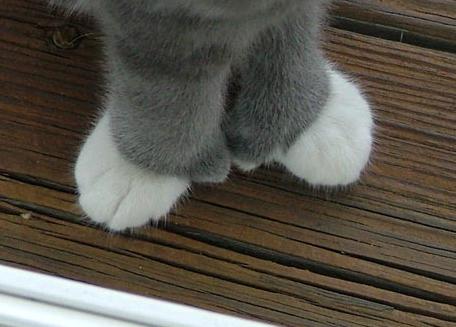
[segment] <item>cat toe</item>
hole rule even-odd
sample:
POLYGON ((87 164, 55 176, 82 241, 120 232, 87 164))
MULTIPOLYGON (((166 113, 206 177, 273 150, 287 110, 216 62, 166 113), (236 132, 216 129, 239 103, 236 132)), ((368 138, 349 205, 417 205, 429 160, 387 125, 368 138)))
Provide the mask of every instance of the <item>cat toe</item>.
POLYGON ((330 71, 331 93, 327 103, 317 120, 299 136, 295 143, 284 153, 277 157, 277 161, 284 165, 289 171, 313 185, 334 186, 341 186, 350 184, 358 180, 362 171, 368 162, 371 151, 373 139, 373 120, 370 106, 361 93, 357 86, 340 73, 336 71, 330 71))

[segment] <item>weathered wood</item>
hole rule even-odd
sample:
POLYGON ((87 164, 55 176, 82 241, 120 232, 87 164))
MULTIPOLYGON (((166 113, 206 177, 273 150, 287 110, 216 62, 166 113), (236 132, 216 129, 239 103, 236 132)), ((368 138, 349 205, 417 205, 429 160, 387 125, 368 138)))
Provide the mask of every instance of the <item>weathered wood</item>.
MULTIPOLYGON (((347 19, 364 22, 373 29, 378 28, 379 25, 398 29, 400 41, 406 42, 413 38, 421 37, 430 42, 429 38, 433 38, 447 41, 456 48, 456 2, 452 0, 433 0, 433 1, 421 0, 336 0, 333 10, 333 14, 341 17, 347 19)), ((345 20, 345 24, 350 24, 350 20, 345 20)))
MULTIPOLYGON (((338 238, 323 232, 319 235, 316 231, 303 230, 298 233, 308 237, 308 242, 320 241, 316 247, 300 244, 292 248, 297 242, 291 240, 294 236, 290 228, 287 236, 274 235, 278 224, 268 223, 244 214, 229 212, 213 205, 201 204, 193 205, 189 203, 182 211, 191 217, 182 219, 174 215, 166 223, 168 231, 152 229, 139 230, 135 235, 139 238, 158 241, 174 248, 182 248, 228 261, 256 271, 301 282, 344 294, 348 294, 393 306, 411 312, 425 312, 432 316, 451 317, 454 307, 439 303, 438 301, 456 302, 456 286, 435 281, 415 274, 410 274, 351 258, 345 255, 332 254, 317 247, 325 244, 328 238, 340 243, 338 251, 342 251, 348 237, 338 238), (231 226, 231 230, 238 234, 238 229, 232 227, 244 224, 241 240, 251 242, 262 249, 271 249, 270 245, 261 244, 254 239, 261 239, 268 243, 281 242, 281 252, 260 255, 268 260, 257 259, 228 250, 221 249, 196 241, 192 241, 176 234, 193 237, 195 233, 204 234, 205 229, 209 230, 204 237, 208 238, 221 231, 225 238, 230 237, 234 240, 238 237, 227 230, 227 226, 231 226), (284 259, 290 262, 288 267, 268 261, 287 253, 284 259), (293 261, 304 263, 300 268, 291 268, 293 261), (304 259, 300 253, 313 248, 313 253, 307 254, 304 259), (309 267, 305 267, 305 260, 315 262, 309 267), (435 299, 435 301, 419 299, 421 297, 435 299), (316 265, 321 266, 313 272, 306 269, 315 270, 316 265), (222 224, 222 229, 213 226, 222 224), (344 276, 332 277, 338 273, 344 276), (330 261, 325 261, 325 257, 330 257, 330 261), (265 233, 265 229, 272 232, 265 233), (349 280, 359 279, 354 282, 349 280), (404 295, 408 293, 414 296, 404 295), (359 268, 363 266, 368 269, 359 268)), ((73 195, 43 187, 20 182, 10 178, 0 177, 0 188, 3 192, 4 212, 8 208, 14 208, 18 220, 20 215, 29 212, 46 212, 71 222, 79 222, 78 211, 73 202, 73 195)), ((200 271, 209 269, 214 273, 223 273, 218 267, 196 259, 188 261, 189 265, 193 262, 193 269, 200 271), (199 263, 204 264, 200 268, 199 263)), ((339 229, 337 222, 331 222, 331 228, 339 229)), ((233 246, 233 242, 225 239, 225 246, 233 246)), ((183 263, 183 258, 179 257, 175 264, 183 263)), ((34 214, 28 220, 42 217, 34 214)), ((244 251, 238 246, 234 245, 235 250, 244 251)), ((363 241, 357 241, 357 245, 363 246, 363 241)), ((232 272, 227 271, 228 277, 233 276, 232 272)))
MULTIPOLYGON (((357 196, 377 198, 378 205, 384 205, 383 197, 394 202, 387 208, 390 215, 404 217, 401 207, 406 204, 408 218, 432 224, 442 224, 443 228, 454 228, 449 218, 454 217, 454 167, 455 133, 452 125, 455 121, 456 90, 455 85, 455 56, 356 35, 335 30, 328 34, 330 55, 347 69, 362 77, 363 84, 373 100, 380 118, 379 140, 385 144, 378 147, 378 154, 372 172, 382 175, 388 174, 387 178, 375 178, 373 173, 369 181, 374 185, 360 186, 360 192, 354 192, 357 196), (400 156, 406 152, 410 159, 406 163, 400 156), (428 173, 437 168, 441 176, 428 173), (420 186, 424 180, 434 187, 420 186), (437 222, 434 216, 447 218, 437 222), (404 202, 399 206, 393 203, 397 200, 404 202)), ((16 172, 31 175, 66 185, 72 184, 68 168, 90 117, 94 115, 96 99, 93 89, 97 89, 99 77, 95 63, 99 57, 92 52, 95 41, 84 42, 80 49, 73 51, 57 51, 58 55, 48 52, 48 45, 40 32, 18 34, 22 44, 18 45, 7 40, 19 31, 30 28, 29 24, 11 21, 10 28, 2 31, 0 84, 6 95, 2 95, 1 128, 3 159, 0 163, 0 170, 15 167, 16 172), (39 48, 26 46, 35 43, 39 48), (40 165, 33 164, 39 159, 40 165), (55 160, 63 162, 56 165, 55 160)))
POLYGON ((277 322, 300 326, 312 321, 343 326, 371 325, 375 322, 378 326, 426 325, 431 322, 440 326, 446 325, 445 320, 453 317, 453 306, 418 299, 340 280, 258 259, 182 237, 162 230, 143 231, 135 238, 111 237, 101 231, 34 213, 28 220, 21 217, 22 210, 7 204, 2 209, 10 214, 0 214, 0 226, 5 233, 0 237, 3 260, 76 279, 142 294, 160 296, 171 300, 198 305, 215 310, 227 310, 277 322), (395 305, 381 304, 351 296, 359 290, 366 292, 361 298, 375 297, 383 303, 399 299, 403 309, 395 309, 395 305), (246 302, 264 309, 259 311, 244 307, 246 302), (426 315, 442 316, 442 320, 426 317, 426 315), (282 312, 282 317, 273 318, 277 310, 282 312), (335 285, 342 293, 332 291, 335 285), (425 315, 413 313, 422 311, 425 315), (194 295, 197 291, 203 295, 194 295))
MULTIPOLYGON (((62 50, 51 43, 53 34, 71 22, 50 16, 40 1, 4 0, 0 5, 0 227, 0 261, 140 294, 157 296, 219 311, 251 316, 292 326, 453 326, 456 320, 456 153, 456 55, 429 50, 328 28, 325 47, 330 57, 361 80, 376 109, 378 125, 376 153, 371 166, 362 183, 342 193, 315 192, 276 169, 262 169, 251 175, 234 173, 229 182, 215 187, 195 187, 193 194, 167 221, 164 229, 147 228, 125 236, 114 236, 83 224, 74 201, 71 167, 80 142, 96 111, 100 84, 100 45, 94 33, 84 38, 77 48, 62 50)), ((93 33, 93 28, 76 23, 82 34, 93 33)))

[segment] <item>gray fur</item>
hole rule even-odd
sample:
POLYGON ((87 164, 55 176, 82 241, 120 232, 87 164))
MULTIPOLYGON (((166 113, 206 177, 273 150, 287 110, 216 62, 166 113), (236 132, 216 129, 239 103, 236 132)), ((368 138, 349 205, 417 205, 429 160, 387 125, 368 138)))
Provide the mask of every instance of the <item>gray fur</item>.
POLYGON ((111 128, 119 149, 126 158, 140 166, 163 174, 187 176, 196 181, 221 181, 228 173, 232 156, 245 160, 260 163, 265 161, 276 148, 286 149, 305 128, 314 121, 327 98, 328 84, 324 60, 319 47, 319 32, 327 1, 321 0, 56 0, 55 4, 86 11, 97 19, 105 35, 109 86, 106 106, 111 112, 111 128), (238 77, 239 92, 226 112, 226 106, 229 81, 234 75, 238 77))

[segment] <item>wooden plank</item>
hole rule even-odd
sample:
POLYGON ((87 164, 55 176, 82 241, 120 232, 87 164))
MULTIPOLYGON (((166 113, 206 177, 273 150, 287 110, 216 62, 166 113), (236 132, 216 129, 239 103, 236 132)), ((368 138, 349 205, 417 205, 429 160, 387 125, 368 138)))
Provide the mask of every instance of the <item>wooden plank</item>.
MULTIPOLYGON (((454 128, 456 95, 455 80, 455 56, 361 36, 332 29, 328 36, 327 48, 331 57, 348 70, 362 78, 363 84, 373 101, 379 117, 379 129, 378 138, 382 145, 378 147, 372 176, 354 196, 370 196, 373 191, 379 205, 384 205, 383 196, 393 201, 388 208, 393 209, 394 201, 409 202, 395 205, 400 208, 387 214, 403 217, 399 209, 406 205, 407 218, 431 224, 441 224, 443 228, 453 229, 454 190, 455 134, 454 128), (405 165, 400 155, 404 152, 410 155, 405 165), (424 180, 435 185, 432 189, 419 183, 424 180), (428 173, 436 169, 441 176, 428 173), (437 223, 435 216, 445 218, 437 223), (374 173, 384 177, 378 179, 374 173)), ((76 51, 64 51, 51 48, 45 37, 48 32, 36 27, 44 24, 39 20, 32 25, 13 19, 3 24, 1 48, 1 66, 0 82, 4 91, 2 95, 2 150, 5 154, 0 169, 15 167, 15 171, 67 185, 73 183, 68 169, 83 132, 88 126, 97 102, 95 95, 99 85, 97 41, 92 39, 85 40, 76 51), (41 163, 37 168, 34 163, 37 159, 41 163), (62 164, 56 164, 53 160, 60 160, 62 164)))
POLYGON ((381 326, 426 325, 451 326, 455 322, 456 287, 455 156, 456 56, 332 29, 328 30, 326 48, 333 59, 361 79, 377 110, 378 143, 373 165, 361 184, 342 194, 330 195, 312 192, 277 170, 261 170, 252 175, 234 174, 230 182, 213 188, 196 187, 191 199, 170 217, 166 230, 144 229, 131 236, 110 236, 98 230, 80 225, 74 201, 71 167, 79 143, 95 112, 99 82, 99 44, 95 38, 84 39, 77 49, 64 50, 53 47, 49 39, 58 27, 36 1, 11 1, 11 7, 0 5, 0 173, 1 217, 0 260, 77 279, 147 295, 154 295, 215 310, 233 312, 294 326, 381 326), (33 212, 32 219, 23 219, 19 214, 33 212))
MULTIPOLYGON (((400 35, 401 41, 407 41, 406 38, 417 36, 434 38, 444 40, 456 45, 456 2, 452 0, 435 0, 431 1, 423 0, 336 0, 334 6, 333 14, 341 17, 364 22, 368 24, 373 28, 377 25, 392 27, 401 31, 400 35)), ((348 20, 345 24, 349 24, 348 20)))
POLYGON ((453 306, 418 299, 328 277, 272 263, 199 242, 162 230, 141 231, 135 239, 118 236, 113 238, 101 231, 35 213, 27 219, 21 218, 22 209, 4 204, 1 210, 10 214, 0 214, 0 226, 5 233, 0 237, 1 260, 71 278, 141 294, 163 297, 167 299, 200 306, 213 310, 243 314, 293 326, 313 325, 361 326, 365 325, 386 326, 404 326, 408 324, 423 326, 430 323, 440 326, 446 326, 445 320, 454 316, 453 306), (382 304, 352 296, 352 290, 364 292, 362 298, 373 296, 377 298, 383 297, 382 302, 400 300, 403 309, 398 309, 391 305, 382 304), (426 314, 441 316, 443 320, 427 317, 426 314), (332 287, 336 287, 344 293, 335 293, 332 287), (344 294, 347 286, 351 294, 344 294), (275 311, 283 312, 277 318, 275 311))
MULTIPOLYGON (((32 171, 35 176, 43 177, 56 183, 67 184, 71 183, 71 177, 68 173, 72 156, 79 141, 80 135, 79 130, 83 129, 82 125, 87 125, 87 119, 71 118, 67 116, 67 110, 63 111, 63 116, 56 115, 55 110, 49 111, 49 114, 44 116, 45 120, 43 122, 43 108, 26 107, 26 116, 19 117, 13 113, 18 109, 19 104, 15 102, 12 103, 6 103, 6 110, 1 112, 6 115, 4 119, 6 123, 3 127, 4 133, 4 140, 6 144, 3 148, 16 154, 5 156, 6 160, 2 162, 7 167, 15 167, 16 171, 22 173, 30 173, 32 171), (27 149, 25 154, 20 155, 17 153, 25 150, 17 146, 17 144, 25 144, 33 149, 27 149), (65 122, 65 127, 59 126, 60 121, 68 121, 72 124, 77 124, 69 127, 65 122), (47 139, 49 134, 59 135, 51 143, 47 139), (38 169, 46 170, 46 174, 42 175, 37 171, 36 162, 40 162, 38 169), (26 124, 42 124, 40 125, 33 125, 33 133, 30 133, 29 128, 26 124), (56 164, 59 160, 63 161, 63 164, 56 164), (33 153, 32 160, 30 160, 31 153, 33 153), (12 111, 8 112, 10 106, 12 111), (18 122, 18 118, 23 120, 18 122), (29 157, 24 159, 24 155, 29 157), (64 132, 60 131, 63 127, 64 132), (21 168, 25 165, 24 170, 21 168)), ((443 177, 445 178, 454 176, 450 161, 447 165, 448 174, 439 179, 443 185, 447 184, 450 188, 441 192, 435 192, 430 200, 434 202, 430 206, 428 202, 423 202, 423 198, 420 198, 416 201, 412 200, 419 195, 423 196, 429 196, 431 190, 424 188, 420 194, 416 193, 417 186, 405 184, 404 192, 407 192, 411 199, 402 197, 400 205, 403 206, 406 199, 411 202, 409 209, 402 213, 395 208, 387 213, 393 215, 398 215, 398 212, 402 214, 399 218, 406 219, 412 219, 442 227, 444 229, 452 230, 454 223, 451 221, 453 204, 451 194, 453 184, 449 183, 443 177), (445 202, 450 205, 445 211, 440 202, 445 202), (416 211, 420 208, 420 204, 423 209, 429 210, 424 216, 422 211, 416 211), (442 212, 444 220, 439 219, 442 212)), ((370 39, 364 38, 370 42, 362 49, 367 52, 361 59, 352 58, 353 63, 346 63, 349 69, 359 69, 361 65, 366 65, 365 61, 373 57, 371 53, 380 52, 377 60, 384 60, 375 66, 370 65, 368 70, 363 72, 366 81, 371 80, 378 82, 372 86, 373 94, 386 85, 385 78, 389 79, 399 72, 399 82, 404 83, 401 78, 407 74, 406 69, 410 69, 423 66, 422 62, 414 63, 412 67, 405 67, 402 72, 397 70, 397 66, 407 59, 408 57, 401 58, 389 66, 385 62, 385 56, 381 51, 387 47, 377 40, 373 43, 370 39), (373 68, 380 77, 373 75, 373 68), (383 72, 378 70, 383 68, 383 72)), ((364 39, 354 36, 349 33, 338 32, 333 29, 332 33, 336 34, 329 46, 333 45, 334 57, 340 61, 347 60, 351 51, 355 51, 364 39), (342 50, 346 51, 338 58, 336 57, 336 53, 342 50), (344 43, 344 47, 340 46, 344 43)), ((442 104, 441 99, 436 105, 432 96, 425 102, 417 106, 412 102, 413 106, 403 101, 404 96, 402 89, 395 97, 398 103, 392 102, 396 107, 407 106, 410 112, 407 117, 415 117, 424 116, 421 120, 427 123, 428 109, 430 105, 439 108, 445 108, 453 103, 453 97, 442 104)), ((23 69, 23 75, 14 73, 9 75, 5 74, 8 79, 18 85, 24 80, 28 83, 27 87, 33 87, 38 84, 41 87, 48 87, 42 81, 47 79, 40 79, 42 74, 48 75, 50 73, 48 68, 43 71, 38 71, 32 67, 27 67, 26 62, 21 62, 21 66, 17 69, 23 69), (31 72, 38 77, 29 77, 27 68, 31 68, 31 72)), ((435 121, 431 126, 433 133, 438 128, 442 129, 441 134, 452 137, 452 130, 448 123, 448 119, 451 119, 452 112, 448 111, 446 115, 442 116, 439 111, 435 111, 435 121)), ((423 149, 417 149, 415 145, 409 146, 409 142, 401 143, 408 134, 402 132, 400 141, 394 138, 381 136, 385 138, 385 142, 390 142, 394 144, 389 147, 387 152, 393 150, 397 153, 409 147, 408 151, 411 154, 424 151, 423 149)), ((451 160, 452 157, 447 155, 449 150, 451 154, 451 137, 450 142, 440 142, 436 145, 444 148, 447 152, 435 151, 430 151, 428 147, 424 149, 429 152, 428 156, 432 158, 436 157, 436 166, 440 163, 442 158, 446 158, 451 160)), ((338 198, 338 202, 344 200, 346 204, 362 206, 367 210, 377 210, 378 206, 372 209, 370 202, 359 201, 360 199, 355 197, 349 200, 338 198)), ((452 81, 450 77, 448 84, 442 84, 441 80, 427 75, 424 72, 418 75, 422 80, 432 78, 435 83, 429 91, 435 93, 436 89, 447 86, 452 81)), ((377 186, 374 190, 382 193, 377 193, 379 197, 385 197, 385 190, 403 187, 404 182, 400 181, 394 188, 389 184, 377 186)), ((38 102, 43 98, 47 101, 53 97, 46 93, 46 97, 39 97, 31 93, 28 88, 23 94, 19 94, 19 98, 23 101, 32 95, 35 102, 38 97, 38 102)), ((291 184, 293 189, 303 190, 301 186, 290 183, 283 183, 283 175, 280 174, 274 185, 277 187, 290 187, 291 184)), ((427 171, 428 160, 424 165, 418 166, 416 179, 421 181, 425 176, 420 171, 427 171)), ((403 173, 395 174, 394 169, 382 169, 381 173, 384 178, 389 176, 385 176, 384 170, 388 173, 393 173, 394 175, 390 177, 390 183, 397 182, 393 179, 397 176, 403 176, 403 173)), ((425 92, 420 88, 414 90, 408 87, 404 88, 409 92, 408 97, 410 99, 420 92, 425 92)), ((390 62, 390 56, 397 56, 405 50, 400 48, 397 50, 390 48, 390 53, 386 53, 390 62)), ((259 174, 261 182, 268 181, 269 176, 278 176, 268 172, 267 174, 259 174)), ((66 107, 74 105, 74 97, 73 95, 67 99, 66 107)), ((364 190, 349 194, 352 198, 354 193, 359 196, 367 194, 364 190)), ((394 125, 394 128, 385 128, 385 132, 394 132, 399 127, 394 125)), ((397 110, 387 113, 392 115, 386 118, 393 120, 397 110)), ((58 85, 52 84, 43 92, 48 92, 49 89, 55 89, 58 85)), ((378 106, 382 108, 388 108, 389 103, 380 103, 378 106)), ((389 197, 394 201, 398 199, 397 194, 394 193, 389 197)), ((387 168, 397 166, 396 162, 388 164, 387 168)), ((418 141, 425 140, 433 140, 429 137, 423 137, 418 141)), ((72 71, 65 78, 72 80, 72 71)), ((372 178, 372 183, 377 183, 378 177, 372 178)), ((410 53, 410 58, 417 57, 415 53, 410 53)), ((91 99, 87 105, 93 106, 93 101, 91 99)), ((410 141, 415 142, 414 134, 413 133, 410 141)), ((447 66, 439 67, 442 70, 452 63, 450 61, 447 66)), ((396 119, 396 124, 403 124, 401 121, 396 119)), ((380 199, 376 199, 378 203, 384 205, 380 199)), ((78 109, 69 111, 72 116, 75 111, 78 109)), ((418 60, 423 60, 423 56, 418 56, 418 60)), ((372 192, 372 186, 368 185, 370 192, 372 192)), ((385 97, 379 97, 377 98, 383 101, 385 97)), ((452 88, 448 89, 451 97, 452 88)), ((433 57, 439 58, 436 52, 433 57)), ((389 156, 384 160, 390 160, 391 156, 389 156)), ((409 51, 413 48, 405 47, 409 51)), ((444 59, 448 56, 441 55, 444 59)), ((423 130, 428 126, 423 125, 423 130)), ((20 111, 25 109, 19 107, 20 111)), ((54 80, 48 77, 47 80, 54 80)), ((97 79, 91 78, 94 82, 97 79)), ((406 84, 411 82, 406 80, 406 84)), ((51 105, 47 102, 46 106, 51 105)), ((400 204, 392 203, 397 206, 400 204)), ((439 141, 440 137, 435 139, 439 141)))
MULTIPOLYGON (((210 234, 219 233, 225 237, 238 238, 233 232, 239 235, 239 229, 235 226, 242 226, 242 241, 252 242, 264 248, 269 247, 255 241, 255 238, 262 239, 266 242, 277 240, 284 243, 281 252, 288 252, 289 245, 297 245, 287 256, 293 256, 295 260, 299 260, 299 253, 313 248, 308 244, 317 241, 316 246, 324 246, 330 238, 339 242, 339 250, 347 248, 343 241, 349 237, 339 239, 329 236, 330 231, 320 233, 303 229, 298 232, 306 236, 308 245, 290 241, 294 238, 293 230, 288 228, 286 236, 268 235, 265 230, 276 232, 278 224, 263 221, 256 217, 238 213, 231 213, 213 205, 190 203, 166 222, 168 231, 150 229, 139 230, 135 234, 137 238, 154 239, 173 247, 191 249, 196 252, 227 260, 260 272, 295 280, 344 294, 349 290, 348 294, 382 303, 387 303, 395 307, 403 307, 412 312, 426 312, 433 317, 450 316, 454 307, 439 303, 445 298, 452 302, 456 302, 454 285, 449 285, 416 275, 400 272, 396 269, 387 269, 339 254, 334 255, 329 252, 314 247, 315 255, 331 257, 329 261, 308 254, 306 258, 321 265, 316 272, 288 267, 265 260, 250 258, 246 261, 247 256, 233 253, 232 250, 224 250, 196 241, 187 240, 170 232, 191 236, 196 233, 202 233, 204 229, 208 229, 210 234), (335 278, 321 270, 325 266, 329 269, 336 266, 340 273, 345 271, 346 276, 335 278), (401 293, 428 293, 427 298, 433 298, 437 301, 425 300, 401 293), (355 269, 358 273, 358 281, 354 282, 345 279, 355 269), (355 266, 358 264, 370 266, 364 270, 355 266), (349 263, 347 265, 341 264, 339 258, 349 263), (388 284, 397 283, 387 291, 388 284), (180 211, 185 214, 185 218, 180 217, 180 211), (368 284, 378 284, 383 283, 382 285, 368 286, 368 284), (360 279, 360 274, 364 274, 364 280, 360 279), (418 288, 415 287, 422 284, 426 286, 418 288), (214 225, 223 225, 214 229, 214 225), (232 231, 227 232, 227 225, 232 231), (287 237, 288 241, 280 240, 287 237), (382 275, 389 276, 386 280, 382 275)), ((44 187, 23 183, 13 179, 0 177, 0 186, 4 199, 4 210, 13 207, 15 213, 24 214, 28 212, 46 212, 71 222, 81 222, 78 217, 78 211, 74 204, 73 194, 65 193, 44 187)), ((196 268, 201 259, 194 261, 194 269, 202 270, 211 268, 196 268)), ((358 241, 356 245, 365 248, 363 243, 358 241)), ((331 222, 331 226, 340 227, 331 222)), ((192 265, 191 259, 187 264, 192 265)), ((228 246, 231 241, 226 241, 228 246)))
MULTIPOLYGON (((366 183, 359 185, 350 195, 338 199, 370 210, 374 207, 389 215, 454 231, 455 186, 454 181, 454 155, 455 134, 452 125, 455 120, 455 56, 396 44, 335 30, 328 34, 330 55, 347 69, 360 76, 377 109, 379 117, 379 125, 377 158, 366 183), (406 161, 401 157, 403 152, 409 155, 406 161), (439 174, 430 173, 437 169, 439 174)), ((94 115, 95 91, 98 84, 94 69, 97 56, 89 57, 91 46, 57 55, 47 53, 47 44, 43 41, 41 45, 44 49, 35 50, 22 46, 12 45, 5 41, 0 44, 2 56, 0 82, 7 95, 2 95, 1 128, 3 159, 0 163, 0 169, 7 170, 11 167, 18 173, 31 175, 69 186, 72 182, 69 168, 83 132, 89 124, 89 118, 94 115), (77 56, 78 51, 85 55, 83 61, 77 56), (11 62, 13 58, 17 64, 12 70, 11 62), (80 69, 92 64, 90 69, 80 69)), ((291 182, 282 183, 283 174, 260 174, 260 179, 272 178, 279 182, 280 187, 290 187, 301 192, 304 188, 291 182)), ((39 43, 26 35, 21 35, 20 40, 26 43, 39 43)), ((10 37, 7 29, 2 35, 10 37)))
MULTIPOLYGON (((394 44, 333 30, 328 35, 328 48, 334 59, 344 63, 346 68, 362 76, 377 106, 382 110, 380 123, 385 125, 379 134, 381 154, 367 181, 346 196, 337 197, 336 201, 343 204, 390 215, 400 219, 415 221, 447 231, 454 231, 454 158, 452 154, 454 134, 450 124, 454 119, 454 69, 454 56, 394 44), (414 128, 404 128, 410 117, 414 118, 414 128), (405 151, 410 154, 409 160, 404 162, 400 155, 405 151), (443 176, 428 174, 436 166, 443 176), (438 77, 438 72, 445 72, 445 78, 438 77), (357 56, 349 56, 355 50, 359 51, 357 56), (429 189, 428 184, 436 185, 429 189), (434 111, 429 113, 430 106, 434 111)), ((2 52, 9 59, 17 58, 19 64, 13 69, 6 61, 3 69, 6 87, 10 88, 2 113, 2 150, 7 154, 0 164, 3 170, 21 174, 32 175, 49 181, 54 184, 71 185, 70 166, 78 143, 96 101, 90 89, 97 84, 97 77, 80 77, 76 71, 66 68, 71 59, 56 60, 55 54, 49 54, 54 60, 41 61, 27 55, 23 59, 17 52, 6 49, 2 52), (88 87, 75 87, 79 83, 88 87), (62 101, 65 108, 61 109, 62 101)), ((248 179, 311 196, 301 185, 289 181, 285 182, 282 174, 261 172, 252 177, 243 175, 239 179, 248 179)), ((438 271, 429 267, 423 258, 422 269, 426 273, 444 278, 453 278, 452 272, 444 273, 443 268, 438 271)), ((79 69, 78 65, 87 66, 87 61, 75 56, 71 65, 79 69)), ((78 49, 84 58, 89 58, 93 46, 78 49)), ((224 197, 214 192, 217 197, 213 202, 219 206, 224 197)), ((28 44, 40 44, 25 37, 20 39, 28 44)), ((84 74, 98 75, 91 68, 83 70, 84 74)), ((247 188, 245 193, 256 192, 259 186, 247 188)), ((258 215, 257 209, 253 208, 248 213, 258 215)), ((348 208, 347 215, 359 213, 348 208)), ((390 264, 398 264, 397 260, 389 258, 390 264)), ((233 210, 239 209, 239 204, 233 203, 233 210)), ((408 263, 408 269, 414 269, 414 263, 408 263)), ((407 251, 400 260, 410 256, 407 251)), ((442 267, 448 264, 443 260, 442 267)), ((376 259, 386 260, 384 256, 376 259)), ((446 247, 451 249, 451 243, 446 247)))

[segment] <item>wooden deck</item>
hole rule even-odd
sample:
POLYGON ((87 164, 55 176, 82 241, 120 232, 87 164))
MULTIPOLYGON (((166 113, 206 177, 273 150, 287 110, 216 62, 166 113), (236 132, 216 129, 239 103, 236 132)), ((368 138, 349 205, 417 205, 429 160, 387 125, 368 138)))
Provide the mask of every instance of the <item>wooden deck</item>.
POLYGON ((262 169, 251 175, 233 172, 229 182, 214 187, 196 186, 190 198, 159 228, 144 228, 131 235, 111 235, 80 220, 75 201, 71 168, 78 145, 96 110, 100 83, 100 48, 96 32, 86 20, 68 20, 50 11, 38 0, 0 0, 0 262, 7 264, 144 295, 154 296, 217 311, 293 326, 417 327, 456 326, 456 2, 452 0, 377 0, 343 0, 334 9, 333 26, 328 28, 325 46, 330 57, 361 80, 375 107, 378 125, 376 149, 372 165, 360 184, 349 190, 332 194, 313 192, 280 171, 262 169), (85 37, 79 38, 80 44, 72 49, 72 25, 85 37))

